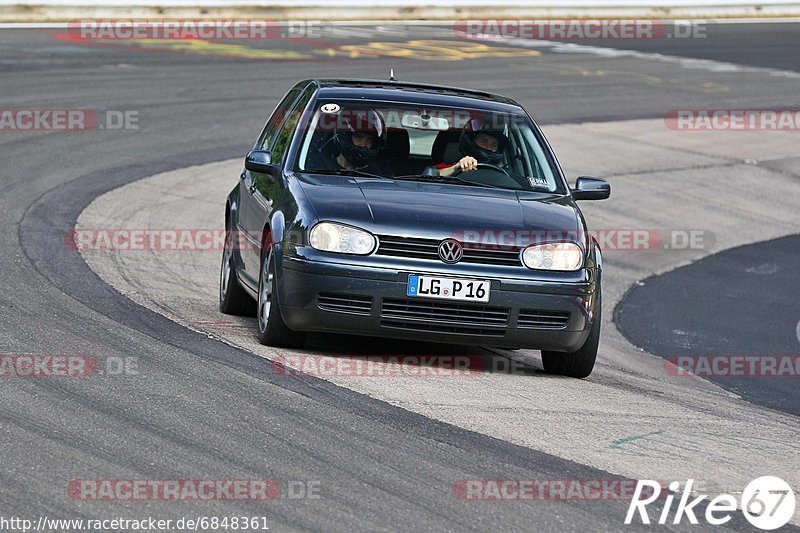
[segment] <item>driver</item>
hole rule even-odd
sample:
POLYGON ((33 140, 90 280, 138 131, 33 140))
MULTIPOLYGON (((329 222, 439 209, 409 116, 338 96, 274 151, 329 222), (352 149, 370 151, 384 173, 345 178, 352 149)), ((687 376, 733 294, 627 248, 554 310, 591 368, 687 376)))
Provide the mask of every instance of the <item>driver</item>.
POLYGON ((479 163, 483 163, 498 166, 503 163, 503 152, 508 143, 508 139, 501 129, 492 129, 480 119, 472 119, 466 123, 459 139, 459 151, 465 156, 454 164, 442 163, 435 165, 441 176, 451 176, 457 171, 463 172, 476 170, 479 163))
POLYGON ((309 153, 305 166, 308 170, 335 170, 339 169, 354 170, 362 170, 373 173, 381 173, 375 166, 375 159, 384 147, 387 133, 385 123, 381 115, 373 109, 363 109, 361 110, 343 110, 337 120, 333 137, 320 148, 309 153))

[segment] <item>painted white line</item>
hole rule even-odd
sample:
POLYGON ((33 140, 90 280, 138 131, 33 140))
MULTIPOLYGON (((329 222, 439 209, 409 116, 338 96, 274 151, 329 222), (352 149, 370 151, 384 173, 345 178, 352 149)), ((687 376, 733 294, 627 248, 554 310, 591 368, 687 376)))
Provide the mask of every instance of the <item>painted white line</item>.
POLYGON ((69 24, 65 22, 51 23, 33 22, 31 23, 0 23, 0 29, 66 29, 69 24))
POLYGON ((800 73, 786 70, 742 65, 706 59, 701 59, 668 55, 657 53, 578 44, 543 40, 516 38, 504 38, 492 35, 488 35, 484 37, 471 37, 471 39, 497 42, 506 45, 528 48, 547 48, 550 52, 561 53, 567 53, 588 54, 608 58, 632 58, 676 64, 686 69, 703 70, 714 72, 749 73, 758 73, 776 77, 795 79, 800 79, 800 73))
MULTIPOLYGON (((616 8, 641 9, 678 8, 691 9, 724 9, 783 8, 798 6, 798 0, 770 0, 766 3, 752 0, 670 0, 666 3, 662 0, 423 0, 383 0, 381 4, 388 7, 405 8, 435 7, 439 8, 492 7, 509 7, 551 9, 557 8, 570 9, 609 9, 616 8)), ((171 0, 168 7, 248 7, 253 5, 253 0, 171 0)), ((290 8, 312 8, 316 7, 329 8, 322 0, 271 0, 270 5, 275 7, 290 8)), ((130 7, 130 0, 81 0, 80 7, 130 7)), ((337 7, 374 7, 375 3, 369 0, 338 0, 337 7)), ((73 6, 76 0, 37 0, 36 6, 73 6)), ((138 7, 152 7, 165 6, 163 0, 137 0, 134 4, 138 7)), ((19 5, 21 0, 0 0, 0 5, 19 5)))

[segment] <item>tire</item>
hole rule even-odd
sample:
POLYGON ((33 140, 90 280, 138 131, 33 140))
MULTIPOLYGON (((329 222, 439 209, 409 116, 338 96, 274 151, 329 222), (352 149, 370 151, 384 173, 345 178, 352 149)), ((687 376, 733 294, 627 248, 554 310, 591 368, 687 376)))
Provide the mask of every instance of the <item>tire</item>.
POLYGON ((547 373, 567 376, 575 378, 586 378, 592 373, 596 360, 599 344, 601 324, 602 306, 602 296, 599 283, 597 289, 597 297, 595 319, 591 328, 590 333, 583 345, 576 352, 541 351, 543 367, 547 373))
POLYGON ((275 275, 275 265, 271 246, 267 245, 266 253, 262 253, 262 264, 260 270, 257 309, 257 334, 259 342, 264 345, 289 348, 301 347, 305 340, 305 333, 292 330, 285 323, 280 313, 280 308, 277 301, 276 294, 277 279, 275 275))
POLYGON ((239 285, 233 246, 233 234, 232 225, 229 224, 226 234, 220 271, 219 308, 222 313, 238 316, 254 316, 256 312, 256 301, 239 285))

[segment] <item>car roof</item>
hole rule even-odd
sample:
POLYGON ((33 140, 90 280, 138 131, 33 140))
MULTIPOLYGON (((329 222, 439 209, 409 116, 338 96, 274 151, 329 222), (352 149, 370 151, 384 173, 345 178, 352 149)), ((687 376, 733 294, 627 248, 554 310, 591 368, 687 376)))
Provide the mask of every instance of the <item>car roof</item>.
POLYGON ((318 86, 318 97, 328 99, 358 99, 410 103, 420 103, 432 105, 479 108, 484 110, 511 113, 524 113, 521 106, 510 98, 481 91, 444 86, 396 81, 353 79, 318 79, 307 81, 318 86))

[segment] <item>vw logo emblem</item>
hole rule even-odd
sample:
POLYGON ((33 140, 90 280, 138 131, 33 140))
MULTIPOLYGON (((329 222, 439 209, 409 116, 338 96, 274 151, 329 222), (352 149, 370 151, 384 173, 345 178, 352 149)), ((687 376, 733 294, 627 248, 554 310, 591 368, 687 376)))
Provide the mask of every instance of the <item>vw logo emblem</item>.
POLYGON ((460 242, 453 239, 448 239, 443 241, 439 244, 438 251, 439 258, 444 262, 449 264, 456 263, 462 259, 463 255, 463 247, 460 242))

